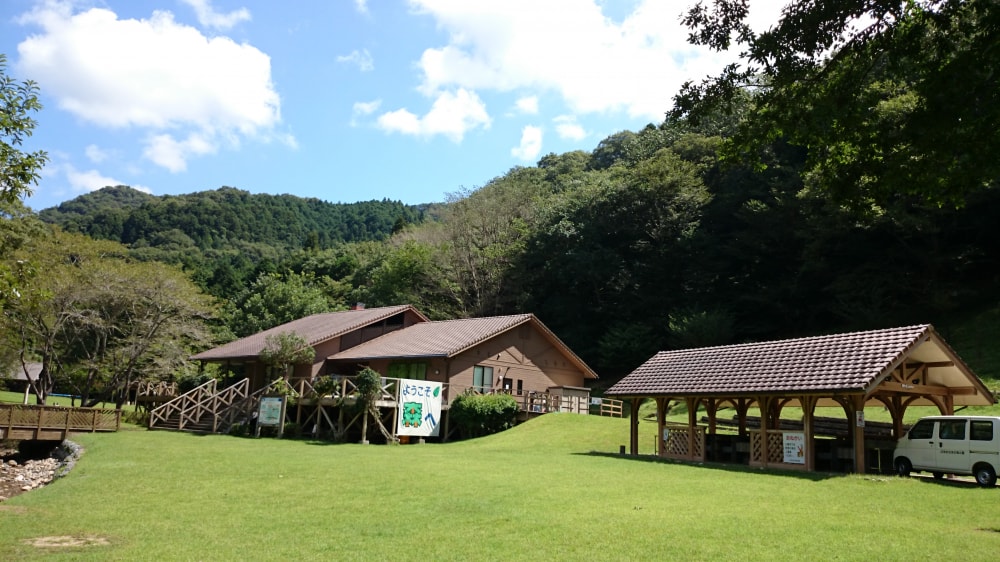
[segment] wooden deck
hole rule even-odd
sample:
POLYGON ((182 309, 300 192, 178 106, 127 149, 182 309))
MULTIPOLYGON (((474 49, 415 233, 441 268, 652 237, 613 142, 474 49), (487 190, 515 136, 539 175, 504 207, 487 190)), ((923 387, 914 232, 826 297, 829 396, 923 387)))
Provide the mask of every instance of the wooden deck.
POLYGON ((110 432, 119 430, 121 419, 121 410, 11 404, 0 404, 0 439, 25 440, 63 440, 70 432, 110 432))

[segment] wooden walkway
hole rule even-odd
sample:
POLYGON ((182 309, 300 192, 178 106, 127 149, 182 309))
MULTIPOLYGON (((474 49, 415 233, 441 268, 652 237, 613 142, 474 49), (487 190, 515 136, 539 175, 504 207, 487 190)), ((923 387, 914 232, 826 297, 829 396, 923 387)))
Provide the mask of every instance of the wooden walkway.
POLYGON ((11 404, 0 404, 0 439, 25 440, 63 440, 70 432, 113 432, 120 428, 121 410, 11 404))

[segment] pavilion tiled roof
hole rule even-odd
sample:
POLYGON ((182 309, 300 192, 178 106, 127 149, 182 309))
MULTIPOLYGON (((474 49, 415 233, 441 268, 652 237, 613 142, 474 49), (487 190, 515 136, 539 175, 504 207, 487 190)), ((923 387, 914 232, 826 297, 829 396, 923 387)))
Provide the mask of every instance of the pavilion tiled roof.
POLYGON ((926 340, 934 330, 929 324, 906 327, 746 344, 659 352, 608 390, 608 395, 635 396, 733 395, 864 390, 894 368, 916 346, 926 340))
POLYGON ((336 361, 347 360, 395 359, 425 357, 438 357, 451 358, 479 344, 521 325, 528 324, 535 326, 547 339, 584 372, 586 378, 597 379, 596 374, 532 314, 515 315, 451 320, 419 323, 402 330, 389 333, 333 355, 328 359, 336 361))
POLYGON ((316 314, 281 325, 194 355, 192 360, 213 361, 229 359, 243 359, 257 357, 265 347, 268 336, 285 332, 292 332, 302 337, 312 346, 350 332, 409 310, 425 320, 424 316, 410 305, 395 306, 345 311, 316 314))

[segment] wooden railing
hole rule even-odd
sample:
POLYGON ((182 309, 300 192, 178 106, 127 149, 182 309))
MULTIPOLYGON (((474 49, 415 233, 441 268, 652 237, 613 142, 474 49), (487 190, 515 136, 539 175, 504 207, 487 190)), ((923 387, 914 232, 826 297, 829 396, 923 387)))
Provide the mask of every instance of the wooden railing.
POLYGON ((623 417, 623 401, 621 400, 605 398, 601 398, 601 402, 599 406, 599 415, 603 416, 618 417, 623 417))
POLYGON ((691 428, 685 424, 664 424, 664 429, 666 434, 665 439, 661 441, 663 447, 661 456, 683 460, 705 461, 705 428, 700 426, 691 428))
POLYGON ((244 379, 220 391, 216 391, 217 381, 212 379, 184 394, 150 411, 149 428, 172 426, 172 421, 176 420, 178 430, 191 429, 195 427, 216 432, 220 429, 220 422, 225 420, 234 406, 246 398, 249 387, 249 379, 244 379))
POLYGON ((63 439, 68 432, 83 432, 116 431, 120 428, 121 410, 11 404, 0 405, 0 439, 63 439))
MULTIPOLYGON (((531 413, 567 412, 589 413, 589 397, 530 391, 518 395, 509 390, 484 389, 480 387, 452 385, 442 382, 442 405, 447 407, 454 398, 464 393, 481 394, 506 394, 513 395, 517 401, 521 411, 531 413)), ((345 376, 334 376, 336 383, 332 389, 321 393, 316 390, 316 386, 309 380, 299 379, 291 385, 297 396, 307 403, 314 402, 322 403, 357 398, 357 388, 353 377, 345 376)), ((380 395, 376 400, 384 406, 389 406, 396 401, 398 385, 401 379, 383 377, 380 395)), ((621 415, 621 401, 617 401, 619 418, 621 415)))
POLYGON ((154 428, 158 425, 162 426, 175 417, 179 420, 177 429, 183 430, 185 426, 199 421, 202 415, 206 413, 205 404, 215 393, 217 383, 215 379, 210 379, 192 390, 164 404, 153 409, 150 413, 149 428, 154 428))
POLYGON ((271 394, 280 394, 296 398, 300 396, 299 391, 281 377, 268 385, 248 395, 249 379, 243 379, 239 384, 243 393, 219 412, 215 432, 227 433, 236 423, 244 423, 250 420, 254 412, 258 409, 262 397, 271 394))
POLYGON ((784 457, 784 429, 772 429, 766 431, 766 459, 764 455, 764 437, 761 430, 749 431, 750 441, 750 454, 749 465, 754 466, 762 466, 777 467, 794 470, 805 470, 806 465, 804 460, 800 463, 786 463, 784 457))

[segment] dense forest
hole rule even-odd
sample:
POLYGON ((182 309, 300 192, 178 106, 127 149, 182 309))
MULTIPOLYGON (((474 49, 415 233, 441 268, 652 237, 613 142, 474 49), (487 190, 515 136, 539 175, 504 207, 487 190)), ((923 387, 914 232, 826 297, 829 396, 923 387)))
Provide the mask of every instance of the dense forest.
POLYGON ((991 2, 892 3, 792 4, 776 27, 758 36, 744 26, 740 0, 717 0, 714 12, 697 6, 687 16, 693 40, 720 49, 737 40, 745 47, 744 66, 732 66, 722 76, 685 87, 665 121, 607 136, 591 150, 545 155, 533 166, 517 167, 435 206, 410 207, 388 201, 338 205, 288 196, 253 195, 233 188, 156 198, 121 186, 102 189, 36 215, 7 201, 2 246, 6 354, 20 349, 85 387, 100 372, 157 374, 168 378, 184 370, 183 352, 249 334, 299 317, 360 302, 373 306, 411 303, 434 319, 533 312, 609 382, 633 369, 655 351, 932 322, 982 376, 1000 380, 993 339, 1000 331, 1000 240, 994 230, 1000 206, 996 152, 1000 145, 1000 86, 990 61, 1000 64, 1000 10, 991 2), (146 341, 115 322, 141 308, 146 322, 169 310, 174 339, 146 341), (890 15, 851 35, 845 21, 881 10, 890 15), (160 354, 120 355, 141 340, 160 354), (155 271, 169 265, 183 272, 183 279, 155 271), (105 346, 88 348, 88 332, 105 346), (148 284, 151 275, 171 283, 148 284))

